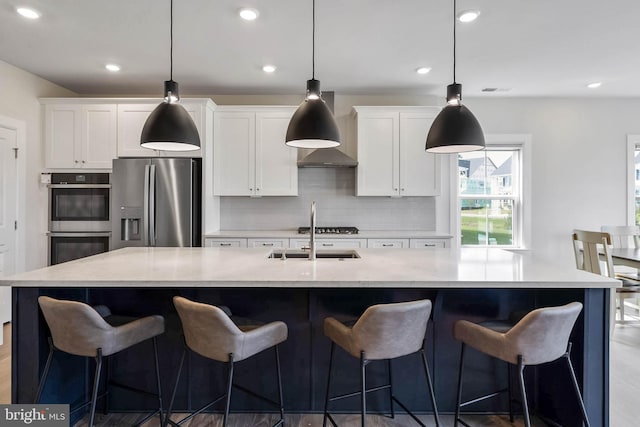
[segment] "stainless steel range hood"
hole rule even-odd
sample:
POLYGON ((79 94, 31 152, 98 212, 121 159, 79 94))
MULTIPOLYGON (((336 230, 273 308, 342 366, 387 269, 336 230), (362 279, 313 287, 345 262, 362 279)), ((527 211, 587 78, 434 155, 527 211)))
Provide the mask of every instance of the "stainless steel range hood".
MULTIPOLYGON (((358 163, 357 161, 336 148, 322 148, 315 150, 297 162, 298 167, 356 167, 358 163)), ((323 92, 323 99, 333 114, 334 110, 334 92, 325 91, 327 92, 323 92)))
POLYGON ((336 148, 323 148, 321 149, 317 149, 302 159, 297 162, 298 167, 356 167, 359 162, 345 154, 336 148))

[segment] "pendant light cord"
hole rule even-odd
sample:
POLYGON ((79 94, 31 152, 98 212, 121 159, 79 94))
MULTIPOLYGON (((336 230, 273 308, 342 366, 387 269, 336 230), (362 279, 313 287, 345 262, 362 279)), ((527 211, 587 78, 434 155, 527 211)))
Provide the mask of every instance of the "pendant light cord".
POLYGON ((312 79, 315 79, 315 0, 313 0, 312 3, 312 79))
POLYGON ((456 0, 454 0, 453 27, 453 79, 454 85, 456 82, 456 0))
POLYGON ((173 72, 173 0, 170 0, 170 79, 172 82, 173 78, 172 79, 173 72))

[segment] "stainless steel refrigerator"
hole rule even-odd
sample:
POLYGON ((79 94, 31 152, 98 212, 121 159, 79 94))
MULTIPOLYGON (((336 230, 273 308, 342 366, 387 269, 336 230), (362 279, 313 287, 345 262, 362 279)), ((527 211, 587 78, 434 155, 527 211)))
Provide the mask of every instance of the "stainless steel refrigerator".
POLYGON ((112 179, 112 230, 111 249, 133 246, 151 246, 178 247, 201 246, 201 159, 183 158, 132 158, 113 160, 112 179))

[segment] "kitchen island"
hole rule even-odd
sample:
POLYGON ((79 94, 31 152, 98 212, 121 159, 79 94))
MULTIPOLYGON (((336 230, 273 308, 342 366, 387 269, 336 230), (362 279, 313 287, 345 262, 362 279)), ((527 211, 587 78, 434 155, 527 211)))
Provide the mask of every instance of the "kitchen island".
MULTIPOLYGON (((167 332, 160 341, 164 388, 171 389, 181 350, 180 325, 170 299, 175 295, 230 307, 234 314, 263 321, 284 320, 289 326, 289 338, 283 347, 285 409, 294 412, 318 412, 322 409, 330 342, 322 335, 322 322, 325 316, 356 317, 370 304, 430 298, 435 306, 426 341, 439 406, 444 413, 454 411, 459 345, 452 337, 452 324, 459 319, 478 321, 506 317, 512 312, 580 300, 585 308, 572 333, 572 356, 592 426, 608 426, 609 289, 621 285, 618 281, 576 270, 573 266, 554 266, 530 253, 521 254, 495 249, 357 249, 360 258, 319 259, 315 261, 289 258, 285 260, 270 258, 271 249, 195 248, 127 248, 14 276, 3 280, 0 284, 13 286, 14 326, 12 400, 16 403, 32 401, 47 351, 47 330, 37 305, 37 296, 44 295, 109 305, 113 312, 135 315, 162 314, 167 320, 167 332)), ((551 364, 527 369, 532 406, 541 414, 567 426, 580 425, 578 412, 563 365, 551 364)), ((179 388, 177 407, 197 406, 222 388, 224 380, 223 367, 194 356, 190 361, 191 379, 179 388)), ((86 369, 76 358, 60 356, 50 380, 56 385, 42 395, 51 402, 68 402, 86 389, 86 369), (71 380, 68 369, 77 371, 71 380)), ((393 366, 397 394, 413 408, 424 411, 431 409, 421 380, 414 378, 420 362, 410 356, 393 366)), ((467 363, 475 369, 464 389, 472 393, 503 386, 507 375, 501 364, 475 353, 467 363)), ((154 383, 151 377, 139 373, 148 371, 144 348, 131 350, 117 357, 114 372, 154 383)), ((273 373, 259 367, 270 366, 268 356, 261 355, 245 362, 246 369, 238 374, 269 391, 273 385, 273 373)), ((335 386, 347 392, 356 387, 357 379, 352 373, 358 364, 342 353, 336 365, 345 372, 335 386)), ((140 410, 154 405, 149 401, 122 393, 111 396, 110 405, 113 410, 140 410)), ((477 411, 506 411, 506 399, 478 404, 477 411)), ((246 400, 240 395, 234 397, 237 410, 261 409, 260 403, 246 400)), ((387 410, 388 401, 382 392, 370 399, 371 409, 387 410)), ((384 365, 371 365, 372 382, 386 378, 384 365)), ((336 409, 357 412, 357 402, 345 402, 336 409)))

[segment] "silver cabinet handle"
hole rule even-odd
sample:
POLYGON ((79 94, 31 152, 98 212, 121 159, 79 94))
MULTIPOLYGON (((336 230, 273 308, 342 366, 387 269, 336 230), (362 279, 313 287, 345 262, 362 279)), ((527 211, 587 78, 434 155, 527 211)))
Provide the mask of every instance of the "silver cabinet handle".
POLYGON ((77 160, 74 161, 76 164, 80 162, 77 160))
POLYGON ((229 247, 233 244, 229 243, 220 243, 220 246, 223 247, 229 247))
POLYGON ((401 188, 401 192, 402 190, 404 193, 405 189, 406 188, 401 188))
POLYGON ((391 243, 388 244, 384 243, 383 242, 382 247, 392 247, 395 245, 391 243))
POLYGON ((256 188, 256 191, 260 191, 260 188, 256 188))
POLYGON ((327 247, 331 247, 335 245, 332 243, 322 243, 322 246, 327 247))
POLYGON ((274 246, 274 243, 262 243, 262 246, 265 246, 269 247, 274 246))
POLYGON ((424 247, 434 247, 437 245, 435 244, 426 243, 425 242, 424 247))
POLYGON ((86 164, 85 160, 82 160, 83 165, 85 162, 86 164))

